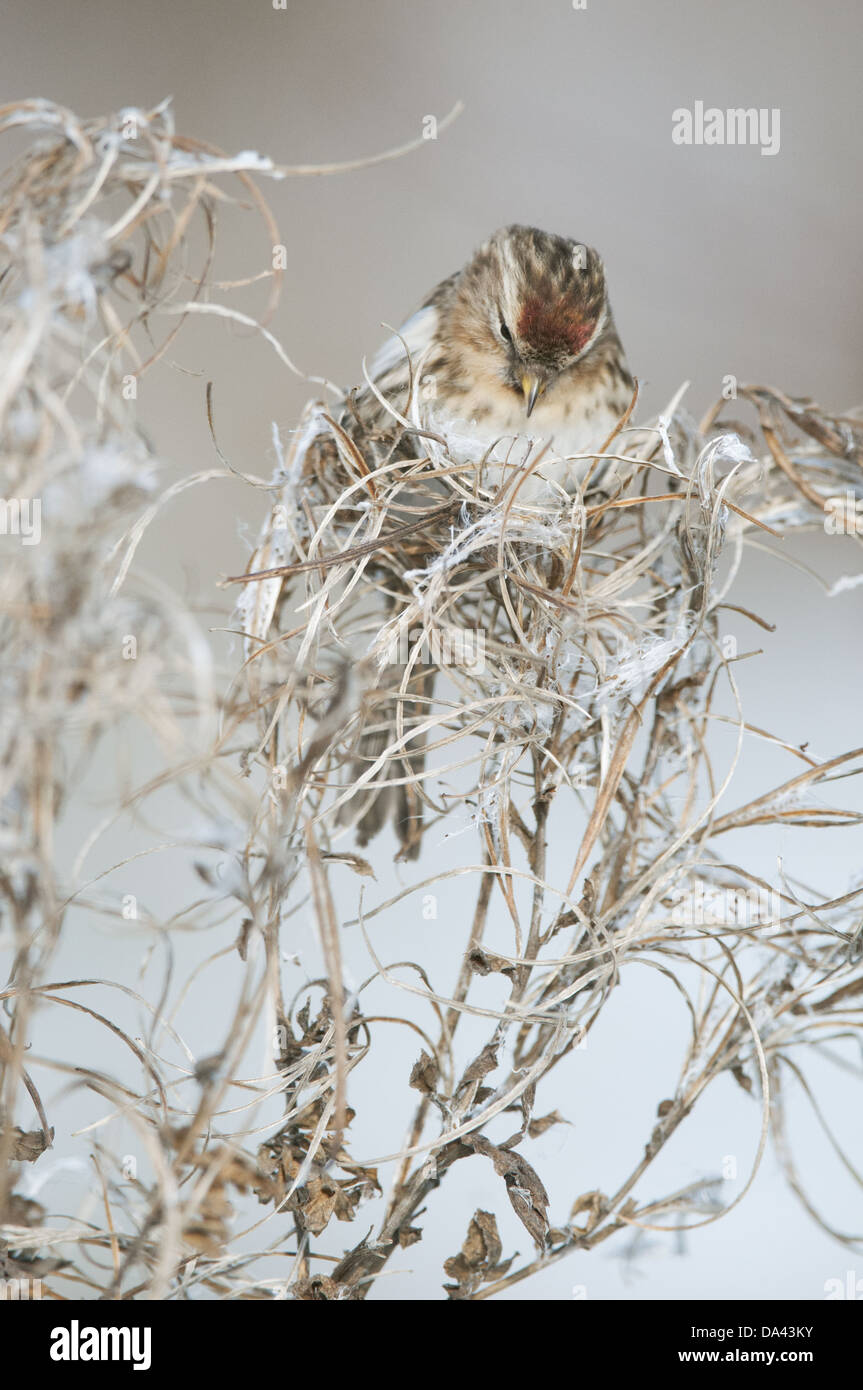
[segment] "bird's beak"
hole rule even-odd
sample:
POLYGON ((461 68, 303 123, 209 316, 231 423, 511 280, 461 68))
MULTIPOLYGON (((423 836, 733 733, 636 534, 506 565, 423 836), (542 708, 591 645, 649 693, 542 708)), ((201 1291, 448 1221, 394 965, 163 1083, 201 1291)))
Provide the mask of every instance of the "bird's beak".
POLYGON ((526 374, 521 379, 521 384, 526 404, 526 416, 530 416, 539 397, 543 394, 546 384, 539 377, 526 374))

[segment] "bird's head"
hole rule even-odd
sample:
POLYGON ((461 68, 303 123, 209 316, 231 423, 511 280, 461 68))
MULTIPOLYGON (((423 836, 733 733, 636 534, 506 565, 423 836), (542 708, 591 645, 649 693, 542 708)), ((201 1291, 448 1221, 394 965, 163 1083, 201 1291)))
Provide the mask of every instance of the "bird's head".
POLYGON ((473 372, 484 371, 524 398, 526 413, 529 417, 538 399, 553 386, 558 377, 587 354, 597 342, 609 318, 604 268, 597 252, 581 243, 528 227, 513 225, 497 232, 480 247, 459 278, 453 303, 451 333, 471 356, 473 372))

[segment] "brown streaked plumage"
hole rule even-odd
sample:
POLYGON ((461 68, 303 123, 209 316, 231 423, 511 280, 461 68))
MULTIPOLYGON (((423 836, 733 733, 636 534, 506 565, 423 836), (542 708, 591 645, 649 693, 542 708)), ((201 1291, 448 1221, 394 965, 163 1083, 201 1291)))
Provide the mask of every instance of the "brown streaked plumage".
MULTIPOLYGON (((493 462, 524 466, 525 450, 512 448, 513 439, 529 438, 544 446, 550 440, 556 460, 543 465, 518 496, 523 503, 549 495, 546 480, 570 491, 587 466, 564 459, 600 446, 628 406, 634 387, 609 305, 603 264, 597 252, 584 244, 528 227, 514 226, 499 230, 482 245, 461 272, 443 281, 371 363, 370 375, 401 413, 409 413, 408 386, 411 366, 423 384, 414 408, 420 424, 446 436, 457 461, 477 461, 491 447, 493 462)), ((385 412, 368 387, 357 396, 358 416, 373 430, 385 423, 385 412)), ((500 481, 501 469, 490 468, 482 481, 492 488, 500 481)))

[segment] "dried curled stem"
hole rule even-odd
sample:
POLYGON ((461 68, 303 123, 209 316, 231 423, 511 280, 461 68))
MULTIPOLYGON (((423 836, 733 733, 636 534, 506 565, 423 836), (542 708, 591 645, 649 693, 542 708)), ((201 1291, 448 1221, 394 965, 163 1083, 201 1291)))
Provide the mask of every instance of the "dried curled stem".
POLYGON ((0 411, 5 498, 42 501, 43 542, 18 548, 0 583, 9 722, 2 727, 3 861, 0 894, 12 964, 0 1037, 0 1270, 92 1296, 363 1299, 396 1252, 422 1240, 419 1215, 457 1162, 484 1165, 490 1209, 504 1196, 535 1251, 505 1258, 494 1210, 479 1210, 446 1266, 450 1298, 485 1300, 575 1250, 587 1251, 620 1230, 681 1230, 717 1221, 728 1209, 709 1182, 648 1199, 643 1176, 716 1079, 728 1074, 761 1105, 744 1199, 772 1128, 792 1187, 816 1216, 794 1165, 782 1097, 793 1076, 824 1127, 807 1060, 861 1033, 860 887, 822 899, 786 876, 772 883, 727 856, 722 836, 741 827, 854 825, 861 817, 824 795, 860 768, 861 748, 822 761, 745 722, 733 668, 751 656, 727 641, 726 614, 769 628, 732 589, 737 560, 758 531, 788 539, 861 483, 861 424, 761 386, 737 391, 752 420, 722 428, 723 401, 696 427, 677 401, 654 426, 621 421, 584 488, 525 503, 516 476, 494 489, 409 416, 360 448, 327 404, 312 402, 271 478, 241 476, 220 452, 213 391, 206 409, 219 463, 157 495, 153 458, 125 388, 156 368, 192 314, 256 327, 289 370, 297 370, 268 326, 278 271, 220 285, 215 276, 217 218, 238 191, 259 210, 267 250, 279 237, 252 175, 300 175, 252 154, 233 159, 174 134, 169 107, 88 123, 46 102, 0 109, 0 126, 49 131, 6 176, 0 200, 2 354, 0 411), (557 1068, 583 1048, 621 980, 643 966, 669 982, 690 1023, 677 1081, 627 1176, 611 1191, 572 1192, 569 1210, 557 1210, 525 1149, 550 1126, 572 1119, 557 1068), (272 500, 229 624, 244 646, 220 669, 197 614, 141 568, 139 544, 181 490, 221 478, 272 500), (23 1164, 42 1163, 60 1131, 42 1094, 46 1071, 101 1099, 93 1135, 101 1218, 69 1222, 19 1191, 23 1164), (57 978, 51 965, 76 913, 128 922, 169 961, 161 983, 57 978), (115 787, 109 811, 67 864, 56 851, 75 805, 77 767, 115 726, 153 750, 149 775, 115 787), (397 891, 368 888, 392 848, 383 837, 359 855, 350 830, 373 798, 397 789, 411 816, 402 857, 422 852, 397 891), (121 917, 133 863, 172 853, 194 871, 195 898, 121 917), (201 1058, 183 1040, 184 1009, 226 955, 236 970, 235 1002, 201 1058), (734 805, 731 780, 745 741, 771 740, 791 761, 791 773, 767 793, 734 805), (455 883, 471 890, 456 950, 411 929, 406 909, 455 883), (85 1020, 105 1038, 104 1066, 31 1047, 37 1016, 85 1020), (398 1112, 408 1138, 394 1153, 354 1154, 352 1102, 372 1108, 375 1134, 398 1112), (178 982, 169 949, 181 933, 224 931, 230 932, 178 982), (404 1091, 384 1095, 363 1081, 395 1031, 404 1091), (377 1204, 374 1232, 334 1254, 331 1221, 365 1220, 364 1204, 377 1204), (292 958, 305 905, 317 929, 319 973, 292 958), (153 827, 168 790, 194 812, 184 833, 153 827), (261 282, 270 291, 258 315, 212 297, 261 282), (141 837, 119 863, 105 844, 116 820, 141 837), (403 924, 398 960, 380 945, 391 920, 403 924), (261 1075, 247 1051, 266 1032, 269 1060, 261 1075), (720 755, 713 731, 735 730, 734 756, 720 755), (466 859, 453 832, 467 829, 478 846, 466 859), (124 667, 123 643, 132 636, 138 657, 124 667))

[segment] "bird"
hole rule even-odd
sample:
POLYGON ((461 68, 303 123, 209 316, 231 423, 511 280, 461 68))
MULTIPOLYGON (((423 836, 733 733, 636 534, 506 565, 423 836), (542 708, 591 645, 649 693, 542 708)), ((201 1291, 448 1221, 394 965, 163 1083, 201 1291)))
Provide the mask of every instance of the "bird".
POLYGON ((544 451, 544 460, 519 490, 519 501, 560 500, 560 486, 568 493, 588 474, 591 458, 573 458, 601 447, 631 404, 634 384, 610 307, 604 265, 598 252, 580 241, 526 226, 510 225, 495 232, 475 252, 462 269, 441 282, 372 359, 367 375, 376 389, 366 386, 353 396, 354 420, 369 434, 387 425, 387 412, 380 395, 403 413, 412 410, 421 428, 446 438, 449 456, 457 463, 483 462, 485 483, 498 486, 510 472, 524 469, 533 451, 544 451))
MULTIPOLYGON (((475 468, 477 484, 494 497, 507 482, 515 479, 517 502, 531 506, 557 507, 586 480, 601 481, 590 450, 599 451, 631 407, 635 386, 611 312, 603 262, 597 250, 575 239, 521 224, 495 230, 458 271, 439 283, 371 360, 362 385, 347 393, 336 423, 373 468, 399 458, 417 460, 428 447, 428 434, 445 442, 449 460, 475 468)), ((422 802, 410 780, 423 766, 422 747, 413 741, 389 776, 409 775, 405 786, 364 787, 340 809, 339 821, 353 823, 361 848, 392 818, 400 835, 402 858, 417 857, 422 827, 422 802)), ((388 746, 394 708, 374 709, 374 726, 360 731, 355 744, 353 771, 367 769, 388 746)), ((426 713, 434 671, 418 663, 411 685, 415 700, 403 699, 404 720, 426 713)), ((305 458, 306 476, 344 466, 331 441, 320 440, 305 458)))

